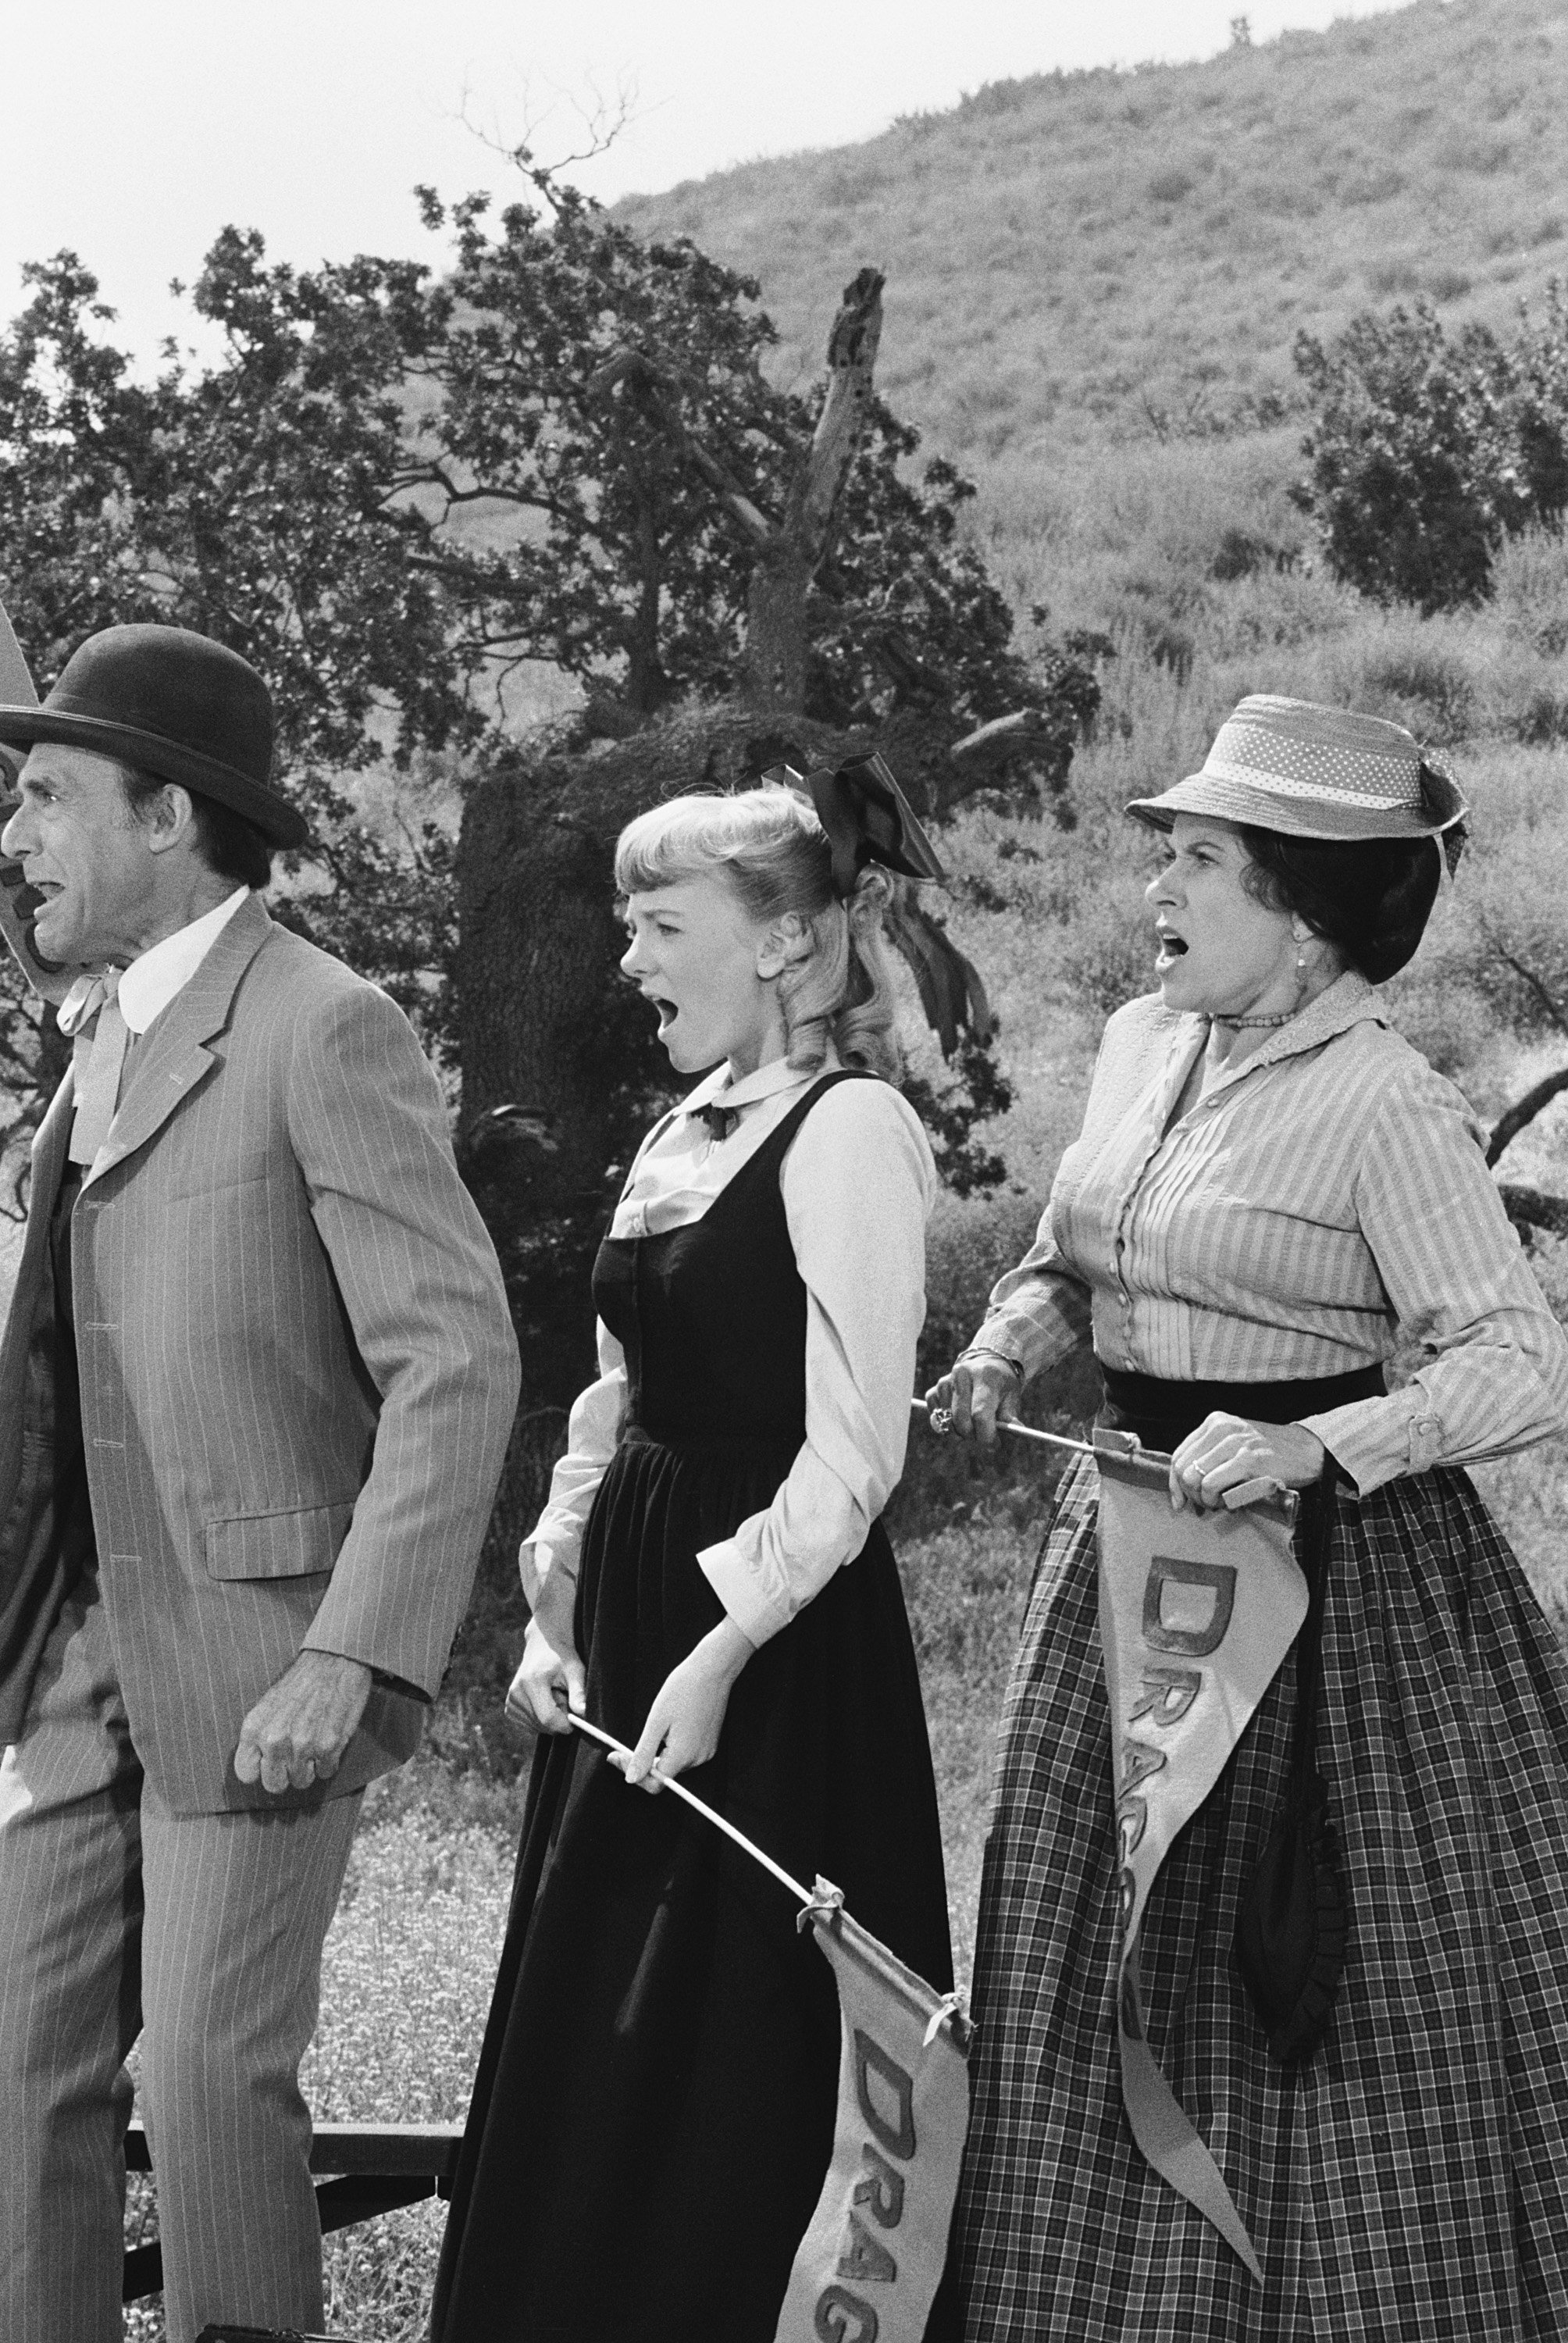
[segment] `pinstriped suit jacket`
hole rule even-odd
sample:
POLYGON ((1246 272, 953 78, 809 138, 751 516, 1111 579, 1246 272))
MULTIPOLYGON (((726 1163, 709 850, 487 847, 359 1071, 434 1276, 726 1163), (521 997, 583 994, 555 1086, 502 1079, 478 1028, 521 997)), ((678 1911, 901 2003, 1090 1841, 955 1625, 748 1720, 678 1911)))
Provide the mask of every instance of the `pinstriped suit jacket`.
MULTIPOLYGON (((516 1406, 518 1360, 497 1257, 453 1162, 439 1090, 406 1018, 382 993, 271 920, 256 898, 241 908, 135 1053, 108 1141, 85 1177, 72 1221, 72 1269, 87 1478, 105 1612, 136 1747, 157 1792, 176 1813, 278 1802, 237 1783, 231 1757, 246 1712, 305 1645, 349 1655, 433 1695, 467 1598, 516 1406)), ((55 1507, 49 1222, 66 1157, 73 1096, 68 1074, 36 1138, 25 1252, 0 1351, 0 1745, 18 1735, 42 1649, 81 1560, 55 1507)), ((420 1729, 418 1698, 378 1685, 329 1794, 343 1795, 410 1754, 420 1729)))

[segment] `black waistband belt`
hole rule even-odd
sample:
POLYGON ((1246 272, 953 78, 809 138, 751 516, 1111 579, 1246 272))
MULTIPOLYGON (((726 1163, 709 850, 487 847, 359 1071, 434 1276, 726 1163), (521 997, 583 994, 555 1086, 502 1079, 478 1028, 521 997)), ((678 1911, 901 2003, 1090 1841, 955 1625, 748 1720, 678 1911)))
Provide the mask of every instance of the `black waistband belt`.
POLYGON ((1104 1428, 1133 1433, 1147 1448, 1169 1453, 1211 1413, 1221 1412, 1270 1423, 1294 1422, 1358 1400, 1383 1395, 1386 1387, 1381 1364, 1332 1376, 1273 1383, 1180 1382, 1111 1368, 1100 1363, 1104 1397, 1097 1420, 1104 1428))

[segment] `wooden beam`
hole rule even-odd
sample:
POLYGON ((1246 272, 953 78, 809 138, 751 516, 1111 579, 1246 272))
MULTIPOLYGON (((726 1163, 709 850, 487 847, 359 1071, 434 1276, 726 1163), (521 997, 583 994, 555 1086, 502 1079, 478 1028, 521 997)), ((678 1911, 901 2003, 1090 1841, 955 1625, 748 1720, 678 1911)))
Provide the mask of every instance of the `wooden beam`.
MULTIPOLYGON (((434 2180, 450 2179, 465 2128, 461 2124, 421 2124, 323 2123, 316 2125, 310 2156, 310 2169, 317 2174, 380 2177, 425 2177, 434 2180)), ((133 2121, 126 2135, 126 2169, 144 2172, 153 2169, 144 2125, 133 2121)))

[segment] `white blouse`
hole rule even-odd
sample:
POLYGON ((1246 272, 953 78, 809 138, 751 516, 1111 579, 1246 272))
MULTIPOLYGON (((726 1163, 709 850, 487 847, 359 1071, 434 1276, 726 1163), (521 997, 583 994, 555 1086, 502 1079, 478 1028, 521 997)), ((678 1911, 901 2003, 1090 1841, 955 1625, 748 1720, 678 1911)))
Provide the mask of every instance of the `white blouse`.
MULTIPOLYGON (((807 1293, 806 1440, 771 1504, 696 1557, 727 1612, 755 1646, 775 1635, 860 1549, 903 1471, 918 1337, 924 1319, 924 1235, 937 1185, 931 1152, 920 1120, 896 1089, 879 1081, 838 1083, 811 1108, 788 1148, 779 1175, 788 1229, 807 1293)), ((732 1084, 724 1067, 710 1076, 644 1141, 610 1226, 613 1239, 650 1236, 699 1221, 816 1079, 779 1061, 732 1084), (738 1112, 737 1125, 718 1141, 695 1111, 713 1101, 738 1112)), ((598 1327, 598 1376, 572 1408, 567 1453, 555 1467, 548 1505, 519 1555, 524 1591, 535 1610, 553 1573, 575 1581, 586 1517, 626 1424, 629 1395, 623 1348, 601 1322, 598 1327)), ((566 1615, 558 1584, 548 1607, 554 1620, 566 1615)))

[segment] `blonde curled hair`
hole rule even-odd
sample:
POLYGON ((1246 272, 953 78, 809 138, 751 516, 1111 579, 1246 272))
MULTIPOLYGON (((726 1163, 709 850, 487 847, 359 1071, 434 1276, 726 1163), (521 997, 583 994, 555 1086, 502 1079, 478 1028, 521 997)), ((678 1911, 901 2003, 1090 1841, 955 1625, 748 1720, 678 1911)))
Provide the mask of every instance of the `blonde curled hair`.
POLYGON ((809 803, 789 788, 769 785, 723 794, 687 795, 668 800, 635 819, 621 833, 616 849, 615 882, 622 897, 710 873, 724 877, 752 920, 767 924, 793 912, 803 921, 804 933, 792 942, 778 985, 789 1066, 803 1072, 821 1067, 831 1045, 840 1061, 895 1081, 900 1070, 894 997, 881 920, 894 895, 891 876, 878 865, 864 869, 847 904, 833 890, 829 839, 809 803))

